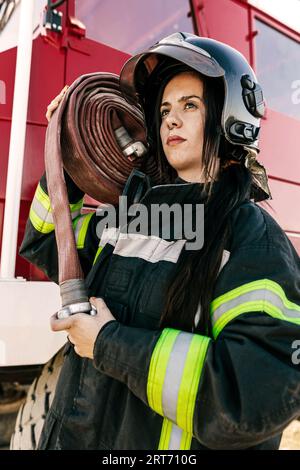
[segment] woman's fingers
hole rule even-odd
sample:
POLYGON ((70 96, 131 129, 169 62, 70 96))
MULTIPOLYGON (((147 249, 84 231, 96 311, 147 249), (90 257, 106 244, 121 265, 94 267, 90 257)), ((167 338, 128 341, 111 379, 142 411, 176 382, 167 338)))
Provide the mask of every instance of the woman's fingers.
POLYGON ((47 108, 46 117, 47 121, 49 122, 52 115, 56 108, 58 107, 59 103, 60 102, 54 102, 54 101, 50 103, 47 108))
POLYGON ((115 320, 115 318, 108 307, 105 302, 102 298, 91 297, 89 300, 92 305, 96 308, 97 314, 95 318, 98 317, 100 318, 102 322, 106 323, 106 322, 111 320, 115 320))
POLYGON ((61 91, 60 94, 55 97, 48 106, 47 108, 46 117, 47 121, 49 122, 54 111, 56 110, 64 96, 69 87, 67 84, 61 91))
POLYGON ((61 90, 60 94, 65 94, 69 87, 69 85, 65 85, 63 89, 61 90))
POLYGON ((50 321, 50 323, 52 331, 58 331, 67 330, 71 328, 76 320, 73 316, 68 317, 64 319, 58 319, 55 312, 55 314, 51 316, 50 321))
POLYGON ((101 313, 104 310, 109 310, 105 302, 102 298, 91 297, 90 300, 89 298, 91 304, 96 308, 97 312, 97 313, 101 313))

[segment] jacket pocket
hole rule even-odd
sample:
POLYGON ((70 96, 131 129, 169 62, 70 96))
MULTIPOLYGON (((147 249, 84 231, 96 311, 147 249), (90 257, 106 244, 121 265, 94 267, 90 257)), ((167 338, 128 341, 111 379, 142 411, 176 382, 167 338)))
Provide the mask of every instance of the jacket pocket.
POLYGON ((104 298, 109 299, 119 304, 127 305, 133 288, 132 284, 134 276, 133 275, 133 271, 130 266, 125 266, 124 260, 112 260, 111 265, 106 275, 104 282, 103 290, 104 294, 104 298))
POLYGON ((104 300, 107 306, 111 311, 111 312, 116 319, 116 320, 125 325, 130 323, 130 317, 128 311, 128 307, 120 302, 113 299, 108 296, 104 296, 104 300))
POLYGON ((135 312, 135 319, 136 326, 144 326, 151 329, 158 329, 162 312, 165 304, 167 291, 170 280, 170 272, 172 267, 162 267, 157 265, 152 268, 138 300, 135 312))

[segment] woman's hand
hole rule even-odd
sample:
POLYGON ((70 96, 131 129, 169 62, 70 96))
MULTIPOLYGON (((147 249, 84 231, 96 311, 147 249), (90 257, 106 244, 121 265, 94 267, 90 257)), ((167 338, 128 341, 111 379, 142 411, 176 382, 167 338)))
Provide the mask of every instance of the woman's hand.
POLYGON ((68 334, 68 339, 74 346, 75 351, 79 356, 93 359, 93 352, 95 341, 101 328, 108 322, 115 319, 103 300, 104 299, 92 297, 90 299, 91 304, 95 306, 98 313, 94 316, 84 313, 75 314, 65 319, 57 319, 56 314, 51 317, 51 329, 55 331, 67 330, 68 334))
POLYGON ((60 94, 55 97, 48 106, 47 108, 46 117, 47 121, 49 122, 52 115, 55 110, 56 110, 64 96, 69 87, 67 84, 61 91, 60 94))

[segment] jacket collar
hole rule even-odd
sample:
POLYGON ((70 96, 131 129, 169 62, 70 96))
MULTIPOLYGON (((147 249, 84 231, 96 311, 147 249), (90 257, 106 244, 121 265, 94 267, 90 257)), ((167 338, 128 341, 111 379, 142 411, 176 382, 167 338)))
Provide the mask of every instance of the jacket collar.
POLYGON ((160 204, 165 203, 170 205, 174 203, 185 204, 201 203, 205 202, 207 195, 204 191, 204 183, 194 183, 188 182, 184 180, 179 177, 178 176, 172 184, 156 185, 151 187, 143 196, 140 201, 144 204, 148 202, 152 204, 160 204))
POLYGON ((207 198, 207 193, 204 192, 204 183, 196 183, 188 182, 177 176, 173 184, 151 185, 151 181, 147 175, 139 170, 134 169, 130 175, 123 190, 123 195, 126 195, 128 199, 129 197, 130 205, 133 201, 145 204, 161 204, 165 203, 171 205, 175 203, 184 204, 204 203, 207 198))

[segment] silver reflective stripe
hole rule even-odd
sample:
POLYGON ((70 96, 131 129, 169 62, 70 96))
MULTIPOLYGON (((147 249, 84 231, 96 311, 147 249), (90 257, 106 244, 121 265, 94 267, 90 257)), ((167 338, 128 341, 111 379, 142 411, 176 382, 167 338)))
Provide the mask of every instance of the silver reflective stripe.
POLYGON ((105 227, 102 233, 99 245, 100 245, 103 247, 108 243, 109 243, 113 246, 115 246, 117 241, 120 229, 115 227, 109 227, 111 228, 105 227))
POLYGON ((162 392, 162 404, 164 416, 168 417, 171 421, 177 422, 177 407, 179 391, 187 356, 193 335, 181 331, 176 338, 172 351, 169 358, 162 392))
MULTIPOLYGON (((219 270, 218 275, 219 275, 221 271, 226 264, 229 260, 230 256, 230 252, 227 250, 223 250, 222 260, 221 261, 219 270)), ((194 321, 195 329, 199 323, 201 316, 201 310, 202 308, 200 303, 199 303, 195 316, 194 321)))
POLYGON ((175 263, 177 262, 180 254, 187 240, 168 241, 156 236, 146 236, 141 234, 125 233, 120 233, 113 253, 126 257, 135 257, 144 259, 150 262, 155 263, 163 260, 175 263))
MULTIPOLYGON (((46 209, 40 201, 35 197, 32 202, 32 203, 31 207, 37 216, 43 221, 47 223, 51 224, 55 223, 53 221, 52 211, 46 209)), ((79 215, 80 215, 81 209, 71 212, 71 216, 73 220, 74 219, 79 215)))
POLYGON ((199 302, 197 310, 195 316, 194 321, 194 323, 195 329, 199 323, 201 316, 201 309, 202 311, 201 303, 199 302))
POLYGON ((72 220, 73 220, 81 214, 81 209, 79 209, 73 212, 69 212, 71 213, 71 216, 72 220))
POLYGON ((221 316, 228 312, 230 310, 236 308, 245 303, 250 302, 256 301, 263 302, 268 302, 276 307, 288 318, 295 318, 300 319, 300 311, 295 310, 287 308, 284 304, 280 296, 274 292, 268 289, 257 289, 247 293, 240 295, 232 300, 228 301, 224 303, 214 311, 213 316, 213 325, 219 320, 221 316))
POLYGON ((219 271, 218 274, 219 274, 228 261, 230 257, 230 252, 227 250, 223 250, 222 259, 220 265, 219 271))
POLYGON ((37 216, 43 221, 47 223, 53 224, 53 218, 52 213, 45 209, 45 208, 39 200, 35 197, 32 202, 32 203, 31 207, 37 216))
POLYGON ((176 425, 172 423, 172 429, 169 443, 168 450, 179 450, 183 432, 183 430, 176 425))
POLYGON ((74 231, 76 242, 77 246, 78 244, 80 233, 80 231, 84 222, 85 218, 85 216, 82 216, 78 221, 76 224, 75 231, 74 231))

